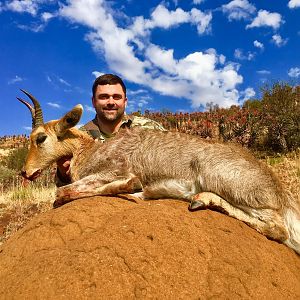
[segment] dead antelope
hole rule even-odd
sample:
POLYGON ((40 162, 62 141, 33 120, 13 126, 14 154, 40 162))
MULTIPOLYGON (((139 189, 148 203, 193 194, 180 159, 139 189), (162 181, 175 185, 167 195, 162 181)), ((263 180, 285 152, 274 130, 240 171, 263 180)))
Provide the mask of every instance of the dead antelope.
POLYGON ((282 187, 279 181, 269 169, 254 158, 250 153, 238 146, 204 140, 198 137, 179 133, 137 129, 127 130, 119 133, 114 139, 104 143, 95 141, 85 133, 74 128, 82 114, 82 106, 78 105, 60 119, 44 123, 41 108, 37 100, 27 92, 23 91, 32 100, 34 107, 24 100, 18 98, 31 110, 33 128, 30 138, 30 148, 22 176, 32 180, 36 178, 45 167, 65 156, 72 156, 70 171, 73 184, 58 188, 56 204, 62 204, 75 199, 96 195, 114 195, 122 193, 132 193, 142 189, 141 197, 145 199, 172 198, 183 199, 190 202, 190 210, 202 209, 212 207, 218 209, 235 218, 243 221, 256 230, 270 238, 284 243, 300 254, 300 213, 297 204, 282 187))

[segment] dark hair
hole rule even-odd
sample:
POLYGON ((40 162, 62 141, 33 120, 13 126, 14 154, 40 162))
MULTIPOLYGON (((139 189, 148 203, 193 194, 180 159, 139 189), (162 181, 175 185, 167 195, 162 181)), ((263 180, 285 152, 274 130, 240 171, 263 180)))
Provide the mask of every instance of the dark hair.
POLYGON ((113 85, 120 84, 124 93, 124 94, 126 98, 126 87, 123 81, 119 76, 112 74, 105 74, 96 78, 96 79, 93 84, 92 90, 93 94, 93 97, 95 97, 96 92, 98 84, 99 85, 108 85, 106 84, 113 85))

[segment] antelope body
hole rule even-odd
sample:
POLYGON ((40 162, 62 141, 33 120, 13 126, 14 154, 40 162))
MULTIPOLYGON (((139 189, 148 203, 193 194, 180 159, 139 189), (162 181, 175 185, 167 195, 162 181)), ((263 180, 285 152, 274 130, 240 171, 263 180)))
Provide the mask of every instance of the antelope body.
POLYGON ((42 116, 36 115, 40 108, 36 99, 28 93, 24 91, 32 100, 36 107, 32 108, 25 100, 19 99, 31 110, 33 119, 33 130, 30 137, 30 147, 23 174, 27 179, 35 179, 45 167, 65 156, 72 156, 70 168, 71 178, 73 183, 57 189, 56 204, 62 204, 75 199, 96 195, 114 195, 122 193, 134 193, 139 190, 143 191, 138 195, 145 199, 174 198, 189 201, 191 210, 213 207, 246 223, 253 228, 270 238, 286 244, 300 254, 300 213, 298 205, 294 199, 285 191, 276 177, 268 168, 259 162, 247 151, 237 146, 204 140, 198 137, 179 133, 137 129, 125 130, 112 139, 104 143, 95 141, 84 132, 74 128, 80 119, 82 112, 82 106, 78 105, 60 119, 46 123, 42 121, 37 124, 37 120, 42 120, 42 116))

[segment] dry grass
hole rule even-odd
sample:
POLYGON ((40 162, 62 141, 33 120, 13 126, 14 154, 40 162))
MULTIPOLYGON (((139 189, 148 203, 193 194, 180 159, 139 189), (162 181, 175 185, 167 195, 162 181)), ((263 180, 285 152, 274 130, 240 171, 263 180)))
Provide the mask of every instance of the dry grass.
POLYGON ((0 147, 0 159, 3 157, 8 156, 11 151, 11 149, 1 149, 0 147))
POLYGON ((0 244, 1 244, 17 231, 24 226, 36 215, 49 210, 52 208, 52 205, 55 198, 55 187, 38 187, 31 184, 25 187, 21 187, 13 188, 0 195, 0 244))
POLYGON ((286 189, 292 193, 294 199, 298 200, 300 206, 300 151, 294 152, 285 156, 273 157, 269 157, 265 159, 270 168, 274 171, 281 181, 286 189))
MULTIPOLYGON (((46 169, 40 177, 34 182, 24 182, 24 179, 19 175, 20 170, 7 168, 4 162, 11 153, 17 149, 11 147, 6 143, 2 143, 0 150, 0 159, 2 163, 0 166, 0 223, 0 245, 18 230, 23 227, 36 215, 51 209, 55 198, 54 174, 55 172, 53 167, 46 169)), ((13 158, 15 159, 19 159, 19 155, 13 158)))

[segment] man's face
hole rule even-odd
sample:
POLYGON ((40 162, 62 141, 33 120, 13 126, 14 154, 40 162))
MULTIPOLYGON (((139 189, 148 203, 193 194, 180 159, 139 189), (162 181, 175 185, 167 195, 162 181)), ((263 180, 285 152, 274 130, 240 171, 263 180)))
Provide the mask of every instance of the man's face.
POLYGON ((127 101, 124 94, 122 87, 120 84, 111 85, 107 84, 108 85, 98 85, 96 90, 95 97, 92 98, 92 102, 95 109, 97 113, 98 118, 102 119, 104 121, 116 121, 122 119, 126 107, 127 101))

